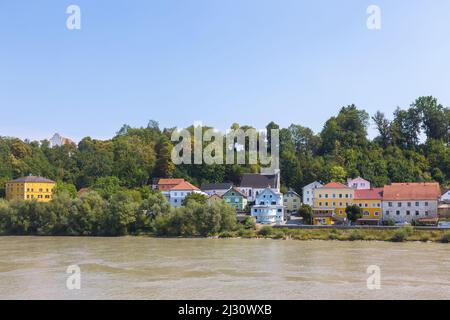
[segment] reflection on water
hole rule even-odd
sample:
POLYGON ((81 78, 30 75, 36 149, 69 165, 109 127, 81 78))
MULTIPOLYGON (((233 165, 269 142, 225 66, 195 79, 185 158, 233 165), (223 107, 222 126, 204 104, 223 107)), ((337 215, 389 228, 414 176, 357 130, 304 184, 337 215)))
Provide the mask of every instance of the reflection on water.
POLYGON ((246 240, 242 239, 162 239, 125 237, 119 238, 66 238, 44 237, 0 237, 0 299, 259 299, 450 299, 450 245, 426 243, 400 243, 368 242, 246 240), (67 267, 75 264, 81 267, 81 290, 70 290, 66 289, 67 267), (378 265, 381 269, 381 290, 368 290, 366 284, 368 265, 378 265))

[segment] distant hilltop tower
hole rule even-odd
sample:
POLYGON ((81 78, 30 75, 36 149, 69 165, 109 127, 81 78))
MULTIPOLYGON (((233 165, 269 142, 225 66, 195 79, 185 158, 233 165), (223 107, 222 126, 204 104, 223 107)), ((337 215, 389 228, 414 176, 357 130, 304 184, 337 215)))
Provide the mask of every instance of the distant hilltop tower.
POLYGON ((58 147, 69 144, 71 144, 75 143, 71 140, 67 138, 63 137, 58 133, 55 133, 51 139, 49 140, 50 142, 50 147, 58 147))

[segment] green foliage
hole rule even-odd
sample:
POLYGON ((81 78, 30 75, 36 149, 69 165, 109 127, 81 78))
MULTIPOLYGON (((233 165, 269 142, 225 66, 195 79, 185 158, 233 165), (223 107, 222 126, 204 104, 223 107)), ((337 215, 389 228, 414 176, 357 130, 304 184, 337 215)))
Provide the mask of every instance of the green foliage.
POLYGON ((65 192, 72 198, 76 198, 77 194, 77 191, 76 186, 70 183, 65 183, 61 181, 59 183, 58 181, 54 190, 54 194, 57 195, 58 195, 65 192))
POLYGON ((205 195, 200 193, 197 193, 193 192, 189 194, 183 199, 182 204, 183 206, 188 205, 186 204, 193 201, 199 204, 206 204, 208 199, 209 198, 205 195))
POLYGON ((356 205, 350 205, 349 207, 348 205, 345 211, 347 215, 347 219, 353 223, 357 221, 358 219, 362 218, 362 211, 360 207, 356 205))
POLYGON ((301 217, 302 217, 305 224, 311 225, 313 222, 313 211, 310 205, 303 204, 299 210, 298 212, 301 217))
POLYGON ((273 228, 269 226, 264 226, 258 231, 258 235, 265 237, 267 237, 271 235, 272 235, 273 231, 273 228))
POLYGON ((441 242, 444 243, 449 243, 450 241, 450 232, 445 232, 447 233, 444 233, 441 239, 441 242))
POLYGON ((245 229, 247 229, 254 230, 256 226, 256 222, 254 218, 252 217, 246 216, 243 223, 245 229))

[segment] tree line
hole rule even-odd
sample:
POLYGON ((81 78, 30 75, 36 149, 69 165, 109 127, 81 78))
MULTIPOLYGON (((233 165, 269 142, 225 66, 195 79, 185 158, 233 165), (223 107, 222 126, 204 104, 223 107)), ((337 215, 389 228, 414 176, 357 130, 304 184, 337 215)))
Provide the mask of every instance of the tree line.
POLYGON ((133 195, 125 191, 121 191, 106 199, 94 191, 89 191, 76 198, 72 198, 66 190, 57 193, 52 201, 46 203, 19 199, 10 201, 0 199, 0 235, 47 235, 70 236, 116 236, 149 234, 161 236, 203 236, 218 235, 243 229, 243 226, 237 223, 235 209, 224 202, 209 204, 193 199, 185 201, 183 206, 175 209, 171 207, 164 196, 159 192, 148 192, 145 197, 136 199, 133 195))
MULTIPOLYGON (((316 180, 326 182, 331 180, 344 182, 346 177, 362 176, 372 182, 374 186, 381 186, 390 182, 423 181, 437 181, 447 187, 450 183, 450 108, 442 106, 435 97, 419 97, 407 108, 397 108, 391 118, 379 111, 371 117, 366 111, 354 105, 343 106, 337 114, 326 121, 322 130, 317 133, 305 126, 294 124, 282 129, 274 121, 267 124, 267 129, 280 129, 280 158, 281 180, 283 191, 290 186, 299 193, 304 185, 316 180), (367 129, 372 120, 378 131, 378 136, 371 140, 368 138, 367 129)), ((174 165, 171 161, 171 153, 174 143, 169 140, 174 128, 160 128, 156 121, 150 121, 146 127, 136 128, 124 125, 111 140, 99 140, 88 137, 82 139, 77 145, 73 144, 50 148, 49 141, 24 141, 11 137, 0 137, 0 197, 4 197, 6 181, 31 173, 47 177, 58 182, 58 188, 67 190, 74 198, 78 189, 85 188, 95 190, 104 199, 109 201, 114 194, 127 190, 137 194, 142 193, 154 177, 176 177, 183 178, 196 185, 206 182, 232 182, 239 185, 243 173, 260 171, 259 165, 174 165)), ((246 130, 252 126, 234 123, 230 128, 246 130)))

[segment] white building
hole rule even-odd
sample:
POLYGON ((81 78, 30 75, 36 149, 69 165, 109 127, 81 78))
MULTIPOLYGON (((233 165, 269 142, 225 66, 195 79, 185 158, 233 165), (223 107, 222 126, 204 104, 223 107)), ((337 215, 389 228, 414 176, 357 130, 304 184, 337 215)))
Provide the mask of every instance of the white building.
POLYGON ((67 144, 71 144, 75 143, 71 140, 67 138, 63 137, 57 133, 56 132, 50 140, 49 139, 50 144, 50 147, 60 147, 67 144))
POLYGON ((168 192, 168 200, 171 205, 176 208, 181 206, 183 201, 186 196, 192 193, 198 193, 206 195, 207 194, 203 192, 195 186, 186 181, 184 181, 171 188, 168 192))
POLYGON ((371 185, 370 182, 358 176, 359 177, 357 177, 353 179, 347 179, 347 185, 348 187, 360 190, 367 190, 371 189, 371 185))
POLYGON ((314 201, 314 190, 323 186, 322 184, 316 181, 315 181, 311 183, 302 188, 302 192, 303 204, 309 205, 309 206, 313 207, 314 201))
POLYGON ((244 174, 239 188, 240 192, 244 194, 249 202, 254 202, 259 194, 267 188, 271 188, 274 192, 279 193, 280 191, 280 172, 278 169, 275 173, 269 174, 262 173, 260 174, 254 174, 250 173, 248 174, 244 174))
POLYGON ((396 222, 412 222, 413 220, 437 218, 438 200, 441 195, 440 188, 438 183, 392 183, 394 184, 384 186, 382 206, 383 216, 383 220, 392 220, 396 222))
POLYGON ((251 212, 251 216, 255 217, 257 223, 266 224, 274 224, 272 223, 280 224, 284 222, 284 215, 283 196, 281 193, 277 192, 270 188, 266 188, 260 192, 256 198, 255 206, 252 206, 251 212))
POLYGON ((443 202, 449 202, 450 204, 450 189, 449 189, 443 193, 440 198, 440 201, 443 202))

